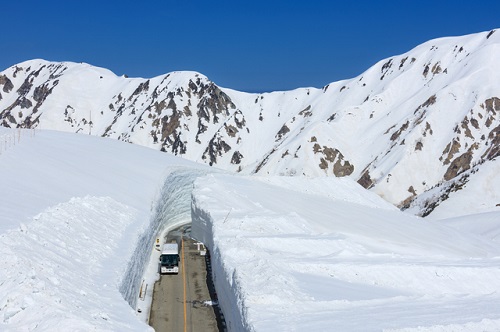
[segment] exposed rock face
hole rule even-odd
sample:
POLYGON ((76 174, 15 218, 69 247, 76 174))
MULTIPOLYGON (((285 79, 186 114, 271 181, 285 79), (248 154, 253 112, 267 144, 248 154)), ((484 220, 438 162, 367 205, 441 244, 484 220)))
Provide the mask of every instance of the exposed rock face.
POLYGON ((14 87, 11 80, 5 75, 0 75, 0 86, 3 86, 3 92, 8 93, 14 88, 14 87))
POLYGON ((219 87, 201 74, 193 72, 175 72, 149 79, 118 77, 109 71, 85 64, 57 63, 35 60, 16 65, 0 73, 0 122, 2 126, 28 128, 37 127, 103 136, 143 145, 210 165, 246 174, 260 174, 351 177, 364 187, 376 192, 395 205, 408 207, 419 202, 420 197, 433 188, 447 186, 436 199, 425 203, 425 213, 429 213, 451 194, 469 180, 466 176, 486 161, 494 162, 500 154, 500 96, 491 93, 500 90, 500 84, 494 73, 500 71, 500 64, 491 53, 499 51, 500 35, 492 32, 469 36, 430 41, 404 54, 381 61, 356 78, 330 84, 320 89, 307 88, 290 91, 259 94, 247 94, 219 87), (489 52, 487 57, 477 56, 483 52, 489 52), (489 63, 476 59, 492 59, 489 63))
POLYGON ((357 182, 363 187, 367 189, 371 188, 373 184, 373 180, 371 178, 368 170, 366 170, 358 180, 357 182))
POLYGON ((243 155, 237 151, 236 150, 233 154, 232 158, 231 159, 231 163, 234 164, 240 164, 242 159, 243 159, 243 155))
POLYGON ((290 132, 290 129, 285 125, 283 125, 276 135, 275 137, 277 142, 278 141, 281 140, 286 134, 290 132))
POLYGON ((321 147, 317 142, 313 147, 314 153, 318 153, 323 155, 320 160, 319 168, 325 170, 331 167, 334 175, 338 177, 342 177, 350 175, 354 170, 354 166, 348 161, 344 160, 344 157, 340 151, 334 148, 329 147, 325 146, 321 147))
POLYGON ((488 135, 489 146, 485 153, 483 155, 481 159, 492 160, 499 156, 500 154, 500 125, 492 129, 492 130, 488 135))
POLYGON ((465 153, 456 158, 455 158, 446 171, 444 175, 444 180, 448 181, 449 180, 453 179, 455 177, 459 174, 471 168, 471 162, 473 157, 472 152, 473 151, 469 151, 465 153))

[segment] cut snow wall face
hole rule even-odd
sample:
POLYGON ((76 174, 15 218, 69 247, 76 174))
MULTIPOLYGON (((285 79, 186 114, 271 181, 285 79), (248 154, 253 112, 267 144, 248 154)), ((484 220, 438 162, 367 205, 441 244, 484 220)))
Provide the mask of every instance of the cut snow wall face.
POLYGON ((196 195, 193 195, 191 213, 192 222, 191 233, 194 238, 203 242, 210 251, 212 270, 212 276, 218 299, 219 304, 224 314, 224 318, 229 331, 250 331, 243 314, 244 306, 239 296, 240 292, 238 279, 235 270, 229 270, 225 265, 213 234, 213 219, 209 212, 203 209, 203 207, 197 203, 196 195))
POLYGON ((130 260, 119 291, 132 308, 136 308, 141 281, 151 254, 155 239, 163 230, 191 222, 191 194, 194 180, 200 176, 206 175, 206 171, 182 168, 169 174, 165 180, 160 196, 155 204, 155 210, 152 216, 149 224, 137 241, 134 253, 130 260))

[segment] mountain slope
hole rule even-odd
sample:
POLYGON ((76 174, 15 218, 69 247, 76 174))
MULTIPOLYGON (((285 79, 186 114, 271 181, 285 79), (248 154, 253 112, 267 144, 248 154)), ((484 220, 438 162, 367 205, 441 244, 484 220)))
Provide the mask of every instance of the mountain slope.
POLYGON ((23 62, 0 73, 0 121, 4 127, 33 127, 83 133, 113 138, 154 148, 213 166, 243 173, 268 175, 349 176, 397 206, 411 209, 415 214, 427 215, 474 178, 483 163, 495 160, 500 152, 498 133, 500 124, 497 114, 500 109, 500 84, 494 75, 500 68, 500 32, 492 31, 467 36, 437 39, 425 43, 404 54, 382 60, 355 78, 329 84, 321 89, 305 88, 291 91, 256 94, 244 93, 219 87, 203 75, 193 72, 175 72, 149 79, 119 77, 107 70, 85 64, 55 63, 39 60, 23 62))

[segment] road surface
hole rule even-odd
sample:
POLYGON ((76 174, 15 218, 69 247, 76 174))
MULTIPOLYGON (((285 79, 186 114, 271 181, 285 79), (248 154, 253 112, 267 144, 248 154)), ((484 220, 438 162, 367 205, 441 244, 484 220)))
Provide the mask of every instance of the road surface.
POLYGON ((185 228, 169 233, 168 242, 173 238, 181 238, 179 274, 175 275, 162 275, 160 279, 154 286, 153 298, 149 323, 157 332, 165 331, 198 332, 204 332, 219 331, 214 309, 207 285, 207 277, 205 256, 200 255, 195 241, 186 235, 189 228, 185 228))

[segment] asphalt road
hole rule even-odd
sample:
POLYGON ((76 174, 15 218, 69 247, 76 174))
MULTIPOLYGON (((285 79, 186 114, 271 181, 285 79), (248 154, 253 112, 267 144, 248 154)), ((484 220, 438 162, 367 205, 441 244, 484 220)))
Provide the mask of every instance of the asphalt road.
MULTIPOLYGON (((213 331, 219 331, 213 306, 205 304, 206 302, 211 303, 211 300, 206 279, 207 274, 206 269, 205 256, 201 256, 197 248, 196 242, 186 236, 182 236, 182 243, 180 251, 181 261, 179 266, 180 270, 179 275, 162 275, 160 279, 154 286, 153 298, 149 322, 152 327, 158 332, 165 331, 197 332, 198 331, 208 332, 213 331)), ((169 234, 169 241, 172 236, 176 237, 176 232, 173 232, 174 235, 169 234)))

